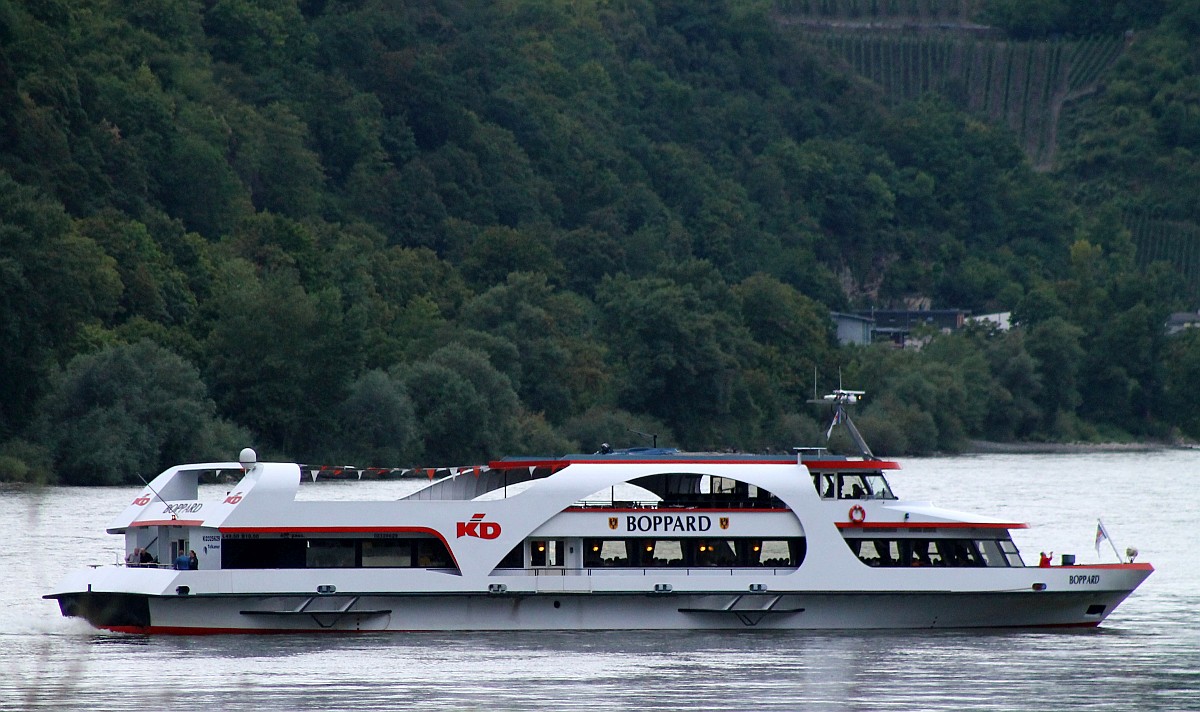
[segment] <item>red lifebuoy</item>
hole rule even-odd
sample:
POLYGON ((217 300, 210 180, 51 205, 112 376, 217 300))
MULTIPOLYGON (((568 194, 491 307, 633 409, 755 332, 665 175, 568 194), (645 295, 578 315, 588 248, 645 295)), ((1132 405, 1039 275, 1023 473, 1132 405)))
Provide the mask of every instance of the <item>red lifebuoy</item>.
POLYGON ((859 505, 855 505, 850 508, 848 516, 850 521, 853 523, 861 523, 865 521, 866 515, 865 509, 859 505))

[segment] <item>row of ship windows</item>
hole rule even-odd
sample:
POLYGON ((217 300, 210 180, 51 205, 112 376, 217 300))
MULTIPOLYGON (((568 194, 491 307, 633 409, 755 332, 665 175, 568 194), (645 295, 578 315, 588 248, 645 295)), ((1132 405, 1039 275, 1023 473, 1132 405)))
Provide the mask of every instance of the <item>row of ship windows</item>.
MULTIPOLYGON (((566 567, 571 559, 581 561, 584 568, 625 567, 797 567, 803 561, 806 550, 805 538, 771 540, 730 538, 726 539, 584 539, 582 557, 568 559, 566 539, 531 540, 516 547, 500 562, 499 568, 566 567)), ((363 568, 445 568, 454 566, 452 558, 441 540, 430 538, 380 540, 344 538, 225 540, 222 547, 222 569, 363 568)))
POLYGON ((944 538, 924 540, 920 539, 901 538, 897 539, 846 539, 847 543, 855 554, 865 563, 872 566, 892 567, 913 566, 938 566, 999 567, 1024 565, 1015 544, 1010 539, 960 539, 944 538))
MULTIPOLYGON (((584 568, 715 567, 799 567, 806 555, 806 539, 798 537, 772 540, 741 538, 699 539, 582 539, 583 554, 577 560, 564 539, 529 540, 514 548, 499 564, 499 568, 568 567, 572 560, 581 562, 584 568)), ((222 550, 222 569, 359 568, 453 568, 453 559, 441 539, 419 538, 381 540, 344 538, 224 540, 222 550)), ((976 539, 848 538, 845 543, 867 565, 886 567, 915 566, 950 566, 999 567, 1024 565, 1013 542, 1007 539, 976 539)))
POLYGON ((320 538, 290 539, 224 540, 222 544, 222 568, 233 569, 353 568, 445 568, 454 566, 452 558, 441 540, 432 538, 382 539, 320 538))
MULTIPOLYGON (((739 538, 705 539, 583 539, 582 566, 588 568, 709 567, 798 567, 806 554, 806 539, 800 537, 774 540, 739 538)), ((534 540, 529 543, 529 566, 568 566, 565 540, 534 540)), ((523 551, 518 546, 500 565, 505 568, 520 568, 523 551)))

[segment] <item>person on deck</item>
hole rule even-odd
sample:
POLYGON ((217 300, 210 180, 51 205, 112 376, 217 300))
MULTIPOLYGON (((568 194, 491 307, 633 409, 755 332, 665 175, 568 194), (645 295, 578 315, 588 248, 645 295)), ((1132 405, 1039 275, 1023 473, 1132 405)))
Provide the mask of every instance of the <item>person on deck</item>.
POLYGON ((1051 562, 1053 555, 1052 551, 1049 555, 1045 552, 1041 552, 1039 562, 1039 567, 1051 567, 1051 562))
POLYGON ((177 570, 190 570, 190 560, 188 555, 185 551, 181 550, 174 562, 174 568, 177 570))

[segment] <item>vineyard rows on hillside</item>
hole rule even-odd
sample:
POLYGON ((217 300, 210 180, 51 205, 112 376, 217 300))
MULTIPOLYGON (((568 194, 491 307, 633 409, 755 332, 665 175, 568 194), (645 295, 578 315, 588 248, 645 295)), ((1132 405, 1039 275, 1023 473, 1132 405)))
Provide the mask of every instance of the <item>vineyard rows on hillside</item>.
POLYGON ((940 35, 839 31, 810 33, 813 41, 826 47, 859 74, 879 85, 891 101, 907 101, 931 92, 941 93, 961 106, 1009 127, 1037 166, 1048 169, 1054 157, 1058 120, 1064 103, 1095 91, 1103 74, 1120 55, 1124 45, 1120 38, 1097 38, 1078 41, 1042 41, 1020 42, 967 39, 940 35))

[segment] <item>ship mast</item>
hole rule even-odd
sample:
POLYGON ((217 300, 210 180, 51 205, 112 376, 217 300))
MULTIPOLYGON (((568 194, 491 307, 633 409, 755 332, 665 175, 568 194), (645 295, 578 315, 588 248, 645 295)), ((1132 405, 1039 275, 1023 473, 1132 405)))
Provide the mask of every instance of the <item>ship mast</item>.
POLYGON ((846 406, 856 403, 866 392, 839 388, 819 399, 814 399, 809 402, 814 403, 832 405, 834 409, 833 417, 826 434, 827 440, 831 437, 834 427, 840 424, 846 427, 854 443, 862 456, 867 459, 874 459, 874 455, 849 415, 846 406))

